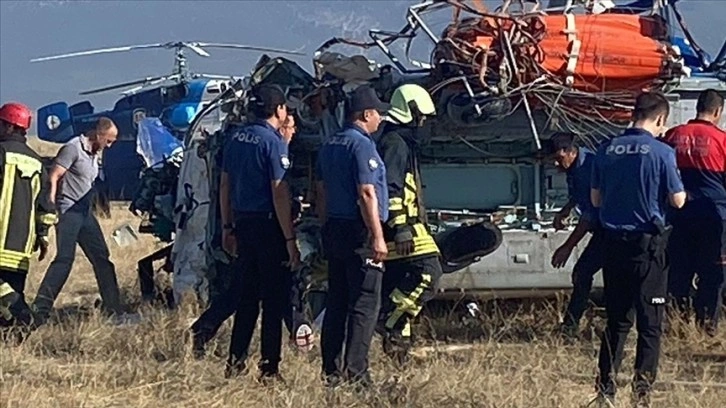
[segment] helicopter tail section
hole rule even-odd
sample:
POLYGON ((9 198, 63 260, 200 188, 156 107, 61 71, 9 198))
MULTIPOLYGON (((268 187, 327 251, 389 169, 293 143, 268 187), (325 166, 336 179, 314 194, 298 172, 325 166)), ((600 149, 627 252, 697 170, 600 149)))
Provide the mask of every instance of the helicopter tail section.
POLYGON ((63 102, 60 102, 48 105, 39 108, 37 114, 37 134, 38 138, 44 141, 58 143, 64 143, 71 139, 76 134, 73 124, 73 117, 70 109, 67 103, 63 102))

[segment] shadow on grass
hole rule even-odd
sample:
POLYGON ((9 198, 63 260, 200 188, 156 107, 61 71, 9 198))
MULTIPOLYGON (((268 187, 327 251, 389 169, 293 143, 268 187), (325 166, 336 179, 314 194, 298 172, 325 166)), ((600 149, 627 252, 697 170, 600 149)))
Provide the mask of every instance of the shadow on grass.
MULTIPOLYGON (((445 301, 435 300, 428 303, 416 323, 414 329, 420 340, 454 343, 487 342, 528 343, 551 338, 557 331, 567 303, 561 296, 556 298, 491 300, 479 302, 464 298, 458 301, 445 301)), ((592 303, 581 320, 581 331, 578 337, 582 340, 591 340, 597 337, 602 325, 602 311, 592 303)))

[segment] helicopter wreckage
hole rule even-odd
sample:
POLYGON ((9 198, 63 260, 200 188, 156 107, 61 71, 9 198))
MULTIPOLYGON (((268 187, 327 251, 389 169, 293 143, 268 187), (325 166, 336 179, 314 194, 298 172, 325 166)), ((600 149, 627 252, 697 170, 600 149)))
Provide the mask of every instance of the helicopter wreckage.
POLYGON ((191 54, 205 58, 210 57, 209 49, 229 49, 243 51, 267 52, 276 55, 305 55, 295 51, 239 44, 190 41, 175 41, 163 43, 119 46, 74 52, 31 59, 31 63, 114 53, 159 50, 173 51, 173 66, 170 73, 149 76, 80 92, 80 96, 120 90, 122 97, 115 102, 112 109, 98 111, 89 100, 73 103, 60 101, 40 107, 37 112, 37 135, 41 140, 57 143, 65 143, 73 137, 89 130, 101 116, 112 119, 119 130, 118 141, 104 153, 102 168, 103 172, 103 182, 97 185, 98 203, 105 213, 109 214, 108 201, 130 200, 139 183, 138 174, 145 168, 137 153, 138 122, 146 117, 157 118, 175 135, 182 135, 198 110, 226 89, 228 83, 241 77, 230 75, 221 75, 198 72, 191 69, 188 58, 191 54))
MULTIPOLYGON (((439 284, 439 296, 533 296, 571 289, 570 271, 586 242, 580 244, 562 271, 550 266, 550 254, 565 241, 567 233, 553 231, 552 217, 567 200, 565 176, 543 162, 543 147, 550 135, 560 130, 576 134, 580 144, 594 147, 625 127, 637 93, 644 89, 663 91, 672 101, 671 126, 690 118, 699 91, 710 87, 726 93, 726 45, 712 62, 689 36, 674 2, 651 1, 640 9, 607 7, 611 2, 561 2, 565 7, 541 8, 538 1, 519 4, 518 10, 507 1, 496 11, 489 11, 479 2, 466 3, 454 0, 428 1, 409 7, 404 28, 398 32, 370 31, 371 42, 333 38, 315 51, 313 75, 288 59, 263 56, 249 76, 235 82, 196 115, 186 133, 182 160, 170 158, 165 164, 147 169, 131 209, 146 212, 143 230, 174 244, 164 249, 173 262, 175 300, 191 291, 205 303, 223 287, 222 276, 214 271, 229 261, 221 249, 217 203, 220 154, 227 130, 246 121, 247 90, 262 83, 276 83, 301 104, 295 113, 299 130, 289 146, 294 165, 288 175, 298 206, 297 235, 304 266, 298 273, 293 301, 299 314, 307 310, 307 318, 317 317, 325 290, 325 266, 320 254, 319 227, 311 209, 315 206, 312 176, 316 150, 323 139, 341 127, 345 95, 363 82, 372 86, 387 101, 395 88, 404 83, 416 83, 428 89, 437 105, 437 116, 428 122, 420 143, 421 167, 429 225, 441 250, 445 274, 439 284), (380 49, 392 62, 387 65, 378 64, 361 55, 348 56, 328 50, 339 44, 380 49), (433 43, 429 64, 410 59, 411 42, 422 34, 433 43), (453 11, 453 20, 438 37, 424 20, 424 16, 446 9, 453 11), (689 54, 673 45, 674 24, 680 24, 693 46, 689 54), (414 68, 408 69, 391 51, 392 43, 405 40, 406 58, 414 68)), ((145 297, 155 296, 148 266, 139 272, 145 297)), ((600 277, 593 286, 602 288, 600 277)))

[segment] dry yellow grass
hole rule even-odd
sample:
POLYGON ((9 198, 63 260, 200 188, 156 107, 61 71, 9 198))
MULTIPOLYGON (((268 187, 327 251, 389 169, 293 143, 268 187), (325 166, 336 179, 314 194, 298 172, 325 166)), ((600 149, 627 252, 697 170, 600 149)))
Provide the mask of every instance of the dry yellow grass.
MULTIPOLYGON (((223 367, 230 334, 228 321, 210 346, 207 359, 198 362, 191 355, 186 330, 201 311, 191 304, 172 311, 139 306, 136 260, 154 250, 154 240, 146 236, 130 247, 120 248, 110 238, 113 229, 129 221, 135 228, 138 222, 122 208, 114 208, 112 220, 101 219, 127 304, 141 312, 144 322, 135 326, 112 326, 92 308, 99 295, 90 265, 79 249, 73 272, 55 306, 69 313, 56 316, 53 323, 39 329, 22 346, 4 347, 0 353, 0 407, 188 407, 442 407, 583 407, 592 398, 598 341, 588 337, 569 345, 550 334, 562 305, 555 302, 522 303, 518 309, 493 307, 481 321, 462 321, 461 313, 442 314, 447 308, 435 309, 415 327, 421 343, 439 346, 446 342, 474 342, 473 349, 446 353, 429 353, 415 358, 406 370, 399 370, 384 358, 376 338, 371 357, 372 372, 378 385, 374 393, 360 396, 345 390, 327 392, 319 380, 319 349, 305 356, 285 347, 282 368, 287 384, 268 388, 256 383, 254 369, 247 377, 231 380, 223 379, 223 367)), ((720 408, 726 400, 726 387, 722 384, 726 376, 726 332, 711 340, 687 328, 679 335, 669 333, 664 341, 659 387, 654 399, 658 407, 720 408)), ((51 248, 49 259, 33 265, 27 285, 27 297, 32 298, 55 250, 51 248)), ((635 333, 630 337, 622 376, 631 375, 635 333)), ((629 394, 624 377, 618 407, 628 406, 629 394)), ((593 330, 602 326, 602 318, 593 318, 593 330)), ((251 352, 256 361, 259 349, 255 339, 251 352)))

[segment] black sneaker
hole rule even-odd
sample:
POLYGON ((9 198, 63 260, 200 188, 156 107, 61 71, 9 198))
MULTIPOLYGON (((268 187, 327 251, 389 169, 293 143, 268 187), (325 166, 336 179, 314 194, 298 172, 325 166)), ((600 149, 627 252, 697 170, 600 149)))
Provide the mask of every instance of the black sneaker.
POLYGON ((248 371, 248 370, 244 361, 232 364, 228 362, 226 365, 224 375, 225 378, 229 379, 245 375, 248 371))
POLYGON ((631 403, 632 408, 651 408, 650 388, 642 381, 635 381, 632 386, 631 403))
POLYGON ((286 382, 279 372, 270 372, 262 371, 258 378, 258 382, 263 385, 266 386, 282 385, 286 385, 286 382))
POLYGON ((344 382, 343 378, 339 373, 329 374, 323 373, 322 378, 326 388, 335 389, 341 386, 344 382))
POLYGON ((574 324, 570 323, 563 323, 557 328, 557 333, 563 337, 572 339, 577 337, 579 333, 579 325, 574 324))
POLYGON ((357 393, 363 393, 368 391, 372 389, 373 383, 372 379, 367 371, 365 374, 357 376, 353 376, 347 381, 353 386, 353 390, 357 393))
POLYGON ((193 355, 195 359, 200 360, 204 358, 206 353, 206 342, 203 336, 197 333, 193 333, 193 344, 192 349, 193 355))

